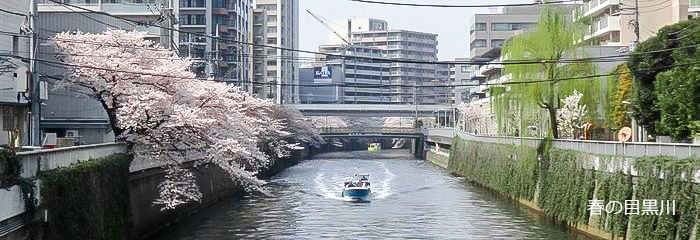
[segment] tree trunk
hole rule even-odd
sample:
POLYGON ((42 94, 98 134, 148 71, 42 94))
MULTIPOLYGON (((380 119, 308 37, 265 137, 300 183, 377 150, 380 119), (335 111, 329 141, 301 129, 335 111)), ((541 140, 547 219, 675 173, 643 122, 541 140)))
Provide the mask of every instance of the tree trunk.
POLYGON ((559 137, 558 124, 556 116, 556 109, 552 106, 548 106, 547 109, 548 113, 549 113, 551 129, 552 129, 552 135, 553 139, 558 139, 559 137))

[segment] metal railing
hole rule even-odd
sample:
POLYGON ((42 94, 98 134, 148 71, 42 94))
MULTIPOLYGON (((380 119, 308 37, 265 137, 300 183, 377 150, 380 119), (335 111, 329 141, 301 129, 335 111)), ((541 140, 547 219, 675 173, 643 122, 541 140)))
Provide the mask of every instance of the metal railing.
MULTIPOLYGON (((700 157, 700 145, 695 144, 673 143, 641 142, 631 142, 625 143, 613 141, 572 140, 569 139, 558 139, 551 141, 554 147, 560 149, 573 150, 591 154, 630 157, 655 156, 668 156, 682 159, 692 157, 700 157)), ((485 136, 475 135, 465 132, 453 129, 425 129, 424 134, 428 136, 451 137, 458 136, 463 139, 474 141, 503 144, 508 144, 519 145, 524 144, 531 147, 537 147, 543 139, 539 138, 516 137, 496 136, 485 136)))
POLYGON ((422 131, 420 129, 414 128, 412 126, 408 126, 404 128, 391 128, 387 127, 387 128, 382 127, 368 128, 318 128, 322 134, 348 134, 352 133, 369 134, 422 134, 422 131))

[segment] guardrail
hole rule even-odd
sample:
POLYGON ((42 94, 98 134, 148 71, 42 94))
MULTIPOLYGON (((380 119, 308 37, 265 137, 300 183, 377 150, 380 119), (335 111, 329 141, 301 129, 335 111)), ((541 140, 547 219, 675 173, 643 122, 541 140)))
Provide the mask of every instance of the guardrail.
MULTIPOLYGON (((604 155, 613 155, 629 157, 656 156, 669 156, 681 159, 691 157, 700 157, 700 145, 693 144, 675 143, 637 142, 630 142, 626 143, 610 141, 573 140, 565 139, 558 139, 552 141, 553 146, 560 149, 574 150, 591 154, 604 155)), ((445 128, 441 129, 424 129, 424 134, 428 136, 451 137, 458 136, 463 139, 475 141, 494 143, 519 145, 523 144, 533 147, 537 147, 543 139, 539 138, 516 137, 494 136, 485 136, 475 135, 450 128, 445 128)))
POLYGON ((421 129, 413 128, 318 128, 322 134, 337 134, 352 133, 375 134, 383 134, 387 133, 394 134, 420 134, 422 133, 421 129))

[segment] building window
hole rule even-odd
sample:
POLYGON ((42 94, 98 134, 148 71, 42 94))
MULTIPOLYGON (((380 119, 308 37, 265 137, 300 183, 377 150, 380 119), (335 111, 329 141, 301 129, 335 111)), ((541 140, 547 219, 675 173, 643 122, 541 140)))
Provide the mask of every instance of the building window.
POLYGON ((486 23, 476 23, 474 27, 473 31, 486 31, 486 23))
POLYGON ((12 55, 19 55, 19 40, 18 36, 12 36, 12 55))
POLYGON ((181 0, 180 3, 180 7, 185 8, 201 8, 206 7, 205 2, 205 0, 181 0))
POLYGON ((195 14, 197 15, 182 15, 181 18, 181 24, 184 25, 206 25, 205 16, 200 14, 195 14))
POLYGON ((214 1, 213 7, 216 8, 226 8, 227 6, 227 2, 229 1, 225 0, 214 0, 213 3, 214 1))
POLYGON ((504 40, 502 39, 492 39, 491 42, 491 47, 494 48, 498 48, 502 46, 504 42, 504 40))
POLYGON ((16 120, 14 109, 11 107, 4 107, 2 108, 3 130, 5 131, 9 131, 13 130, 18 127, 16 120))
POLYGON ((462 73, 466 73, 469 72, 469 66, 461 66, 461 71, 462 73))
POLYGON ((494 31, 513 31, 518 30, 525 29, 534 24, 526 23, 492 23, 491 30, 494 31))
POLYGON ((486 47, 487 43, 485 39, 477 39, 473 41, 471 45, 471 48, 481 48, 486 47))

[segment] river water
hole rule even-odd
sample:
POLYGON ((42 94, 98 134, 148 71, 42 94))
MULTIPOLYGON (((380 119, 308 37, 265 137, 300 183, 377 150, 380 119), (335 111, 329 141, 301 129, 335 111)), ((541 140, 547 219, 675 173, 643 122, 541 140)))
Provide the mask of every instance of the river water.
POLYGON ((560 225, 551 223, 529 209, 472 185, 425 161, 413 160, 408 152, 401 150, 384 150, 380 153, 350 152, 323 154, 284 171, 272 179, 268 185, 269 196, 258 194, 231 199, 209 207, 156 234, 150 239, 163 240, 220 239, 495 239, 587 239, 582 236, 577 236, 560 225), (373 194, 371 202, 367 203, 348 202, 339 196, 343 179, 356 173, 369 173, 373 194))

